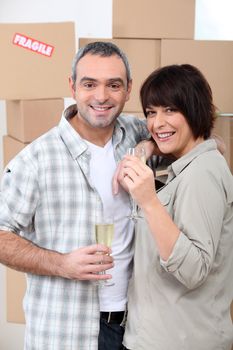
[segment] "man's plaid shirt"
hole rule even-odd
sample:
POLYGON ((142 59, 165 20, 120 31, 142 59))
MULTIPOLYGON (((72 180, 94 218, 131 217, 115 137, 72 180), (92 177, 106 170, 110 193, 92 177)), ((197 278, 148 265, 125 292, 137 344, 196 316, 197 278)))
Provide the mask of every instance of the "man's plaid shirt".
MULTIPOLYGON (((68 122, 70 107, 62 117, 59 125, 48 132, 33 142, 20 152, 6 167, 3 177, 0 198, 0 230, 13 231, 9 234, 19 234, 41 247, 65 253, 81 247, 95 243, 94 230, 94 224, 102 209, 102 203, 100 197, 90 181, 89 172, 90 153, 86 144, 68 122)), ((71 280, 49 276, 43 276, 27 274, 27 288, 24 300, 24 306, 26 322, 25 350, 96 350, 98 346, 99 318, 98 290, 93 282, 71 280)), ((127 116, 120 116, 117 120, 113 137, 113 144, 116 161, 120 160, 126 152, 127 148, 136 144, 148 136, 145 123, 136 118, 127 116)))

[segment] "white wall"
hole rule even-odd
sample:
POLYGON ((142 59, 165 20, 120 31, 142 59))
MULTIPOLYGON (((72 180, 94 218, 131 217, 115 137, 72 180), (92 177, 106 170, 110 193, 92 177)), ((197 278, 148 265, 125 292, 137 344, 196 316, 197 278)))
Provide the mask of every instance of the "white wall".
POLYGON ((233 9, 233 0, 196 0, 196 9, 195 32, 195 39, 213 40, 233 40, 233 23, 232 19, 233 9))
MULTIPOLYGON (((49 0, 0 0, 0 23, 15 22, 41 22, 74 21, 76 25, 76 34, 77 38, 82 37, 111 38, 112 34, 112 0, 49 0)), ((218 40, 233 40, 233 22, 231 18, 233 11, 233 4, 232 0, 196 0, 196 12, 195 35, 195 39, 218 40)), ((5 268, 0 264, 0 350, 23 350, 23 339, 24 325, 11 324, 6 322, 6 303, 5 280, 5 268)), ((0 176, 2 171, 2 137, 6 132, 5 102, 0 101, 0 176)))

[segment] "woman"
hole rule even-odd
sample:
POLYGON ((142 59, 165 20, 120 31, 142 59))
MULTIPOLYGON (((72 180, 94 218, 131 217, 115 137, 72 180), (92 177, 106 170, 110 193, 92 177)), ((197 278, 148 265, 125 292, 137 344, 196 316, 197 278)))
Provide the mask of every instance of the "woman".
POLYGON ((198 69, 189 64, 164 67, 153 72, 145 81, 140 92, 143 110, 147 120, 147 127, 162 153, 173 155, 176 159, 168 169, 169 175, 165 186, 156 192, 152 170, 135 157, 126 156, 122 164, 119 180, 123 186, 127 188, 140 207, 144 218, 137 221, 136 234, 134 270, 129 289, 128 319, 124 341, 125 348, 132 350, 205 350, 230 349, 233 341, 233 329, 230 313, 230 304, 233 298, 233 178, 224 158, 217 149, 215 141, 209 138, 214 123, 215 109, 212 100, 212 92, 205 78, 198 69))

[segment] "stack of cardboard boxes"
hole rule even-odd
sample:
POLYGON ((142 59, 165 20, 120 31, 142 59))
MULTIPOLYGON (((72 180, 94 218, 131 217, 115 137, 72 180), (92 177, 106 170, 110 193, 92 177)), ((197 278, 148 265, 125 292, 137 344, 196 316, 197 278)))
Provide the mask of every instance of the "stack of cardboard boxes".
MULTIPOLYGON (((6 100, 7 135, 3 136, 3 149, 4 167, 21 150, 28 144, 51 128, 58 124, 64 107, 64 97, 70 97, 68 79, 71 69, 71 64, 75 51, 75 30, 74 23, 70 22, 61 22, 63 23, 5 24, 0 24, 1 43, 0 88, 0 99, 6 100)), ((25 290, 25 278, 23 274, 7 268, 7 321, 24 323, 24 315, 22 309, 22 300, 25 290)))
POLYGON ((12 157, 29 143, 52 127, 56 125, 60 118, 64 105, 64 97, 69 96, 68 79, 70 71, 71 62, 75 49, 74 23, 65 23, 27 24, 0 24, 1 42, 1 55, 2 63, 0 67, 0 98, 6 100, 7 125, 7 135, 3 137, 4 166, 8 163, 12 157))

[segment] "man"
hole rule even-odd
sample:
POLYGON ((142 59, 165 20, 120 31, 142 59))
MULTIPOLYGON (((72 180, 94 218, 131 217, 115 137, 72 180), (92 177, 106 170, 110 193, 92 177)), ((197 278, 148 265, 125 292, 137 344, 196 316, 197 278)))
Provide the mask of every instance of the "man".
POLYGON ((60 124, 33 142, 17 155, 6 167, 2 182, 2 190, 0 198, 0 262, 14 269, 27 272, 27 288, 24 305, 26 323, 25 350, 113 350, 121 348, 126 312, 126 297, 128 282, 131 273, 133 229, 133 223, 127 217, 130 212, 129 198, 123 191, 113 198, 111 187, 111 182, 117 163, 128 149, 147 137, 147 130, 143 122, 136 118, 119 116, 125 103, 129 99, 132 83, 127 58, 116 46, 110 43, 97 42, 88 45, 79 51, 74 60, 70 83, 72 94, 77 103, 64 111, 60 124), (95 224, 103 215, 114 214, 115 232, 112 249, 113 258, 109 256, 110 250, 105 246, 95 244, 95 224), (96 281, 112 277, 114 285, 98 289, 96 281), (98 273, 110 269, 105 275, 98 273))

